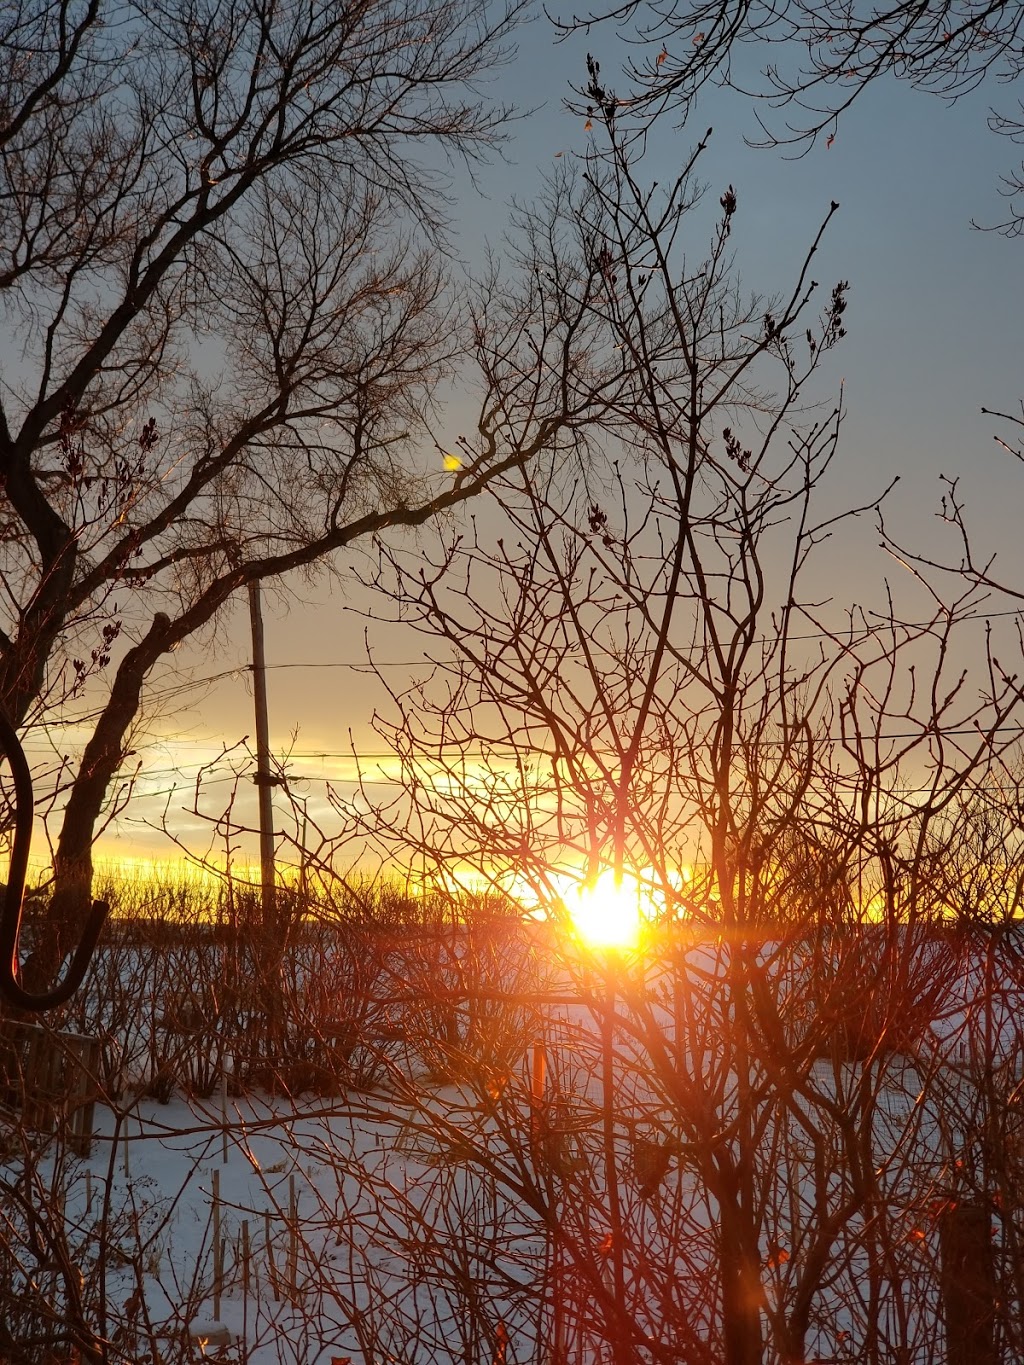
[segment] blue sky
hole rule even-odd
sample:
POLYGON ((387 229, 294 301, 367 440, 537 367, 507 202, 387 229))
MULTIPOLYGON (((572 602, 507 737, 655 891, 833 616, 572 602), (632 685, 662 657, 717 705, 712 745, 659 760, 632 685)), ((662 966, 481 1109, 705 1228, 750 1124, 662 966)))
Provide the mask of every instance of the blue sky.
MULTIPOLYGON (((999 176, 1015 167, 1015 147, 986 128, 989 106, 1013 111, 1013 88, 992 84, 953 105, 888 81, 875 86, 841 120, 831 149, 821 141, 802 158, 746 145, 759 132, 750 102, 729 90, 710 91, 686 128, 662 123, 645 164, 647 179, 667 179, 709 124, 716 130, 700 169, 715 197, 732 182, 741 203, 733 231, 737 270, 746 291, 769 294, 789 286, 831 200, 841 203, 813 271, 826 291, 839 277, 851 281, 847 339, 830 358, 825 383, 845 386, 847 417, 840 459, 829 496, 838 503, 864 501, 898 472, 902 478, 889 515, 916 545, 938 545, 939 475, 960 475, 972 522, 1024 587, 1024 546, 1019 527, 1024 498, 1024 472, 993 440, 1008 429, 979 412, 982 406, 1013 412, 1023 391, 1022 243, 972 229, 970 219, 995 223, 1006 211, 998 192, 999 176)), ((587 47, 599 58, 609 84, 625 52, 611 30, 555 46, 545 19, 521 30, 519 58, 495 81, 495 93, 536 110, 511 126, 506 159, 481 170, 476 187, 459 179, 454 217, 459 252, 470 267, 480 264, 487 241, 500 248, 512 198, 529 203, 558 161, 585 151, 583 121, 563 108, 569 80, 582 82, 587 47)), ((377 694, 362 676, 341 665, 363 658, 362 620, 337 610, 343 603, 335 587, 285 611, 267 602, 268 662, 319 665, 316 669, 276 668, 270 674, 271 742, 280 750, 299 726, 297 772, 350 772, 344 760, 311 757, 344 750, 349 725, 363 751, 380 749, 367 728, 377 694)), ((253 728, 243 672, 223 681, 196 705, 173 711, 152 726, 155 733, 177 733, 147 753, 157 788, 177 762, 186 770, 253 728)), ((834 564, 836 592, 873 602, 894 562, 874 552, 876 538, 865 525, 861 556, 834 564)), ((246 615, 240 604, 217 659, 204 647, 196 656, 198 672, 215 672, 247 661, 246 615)), ((376 631, 379 657, 400 662, 420 655, 422 646, 392 629, 376 631)), ((159 846, 135 824, 121 828, 132 845, 159 846)), ((466 420, 457 407, 448 415, 453 435, 466 420)), ((350 604, 363 600, 353 586, 350 604)))
MULTIPOLYGON (((717 200, 722 187, 732 182, 741 203, 733 228, 737 272, 746 291, 769 294, 790 286, 809 243, 833 199, 840 203, 814 268, 824 290, 841 277, 851 282, 847 337, 830 362, 824 382, 845 385, 847 419, 834 489, 837 502, 862 500, 898 471, 902 483, 891 503, 893 520, 931 541, 939 495, 938 474, 960 475, 972 509, 1005 560, 1018 551, 1017 512, 1024 491, 1024 474, 992 439, 1008 429, 980 412, 981 407, 1013 412, 1024 391, 1020 371, 1024 325, 1024 243, 972 228, 970 220, 996 224, 1007 212, 999 191, 999 177, 1021 163, 1018 149, 985 126, 990 107, 1013 112, 1013 88, 991 83, 954 104, 888 80, 870 87, 841 121, 831 148, 822 139, 803 156, 747 145, 760 134, 751 101, 731 90, 711 89, 683 129, 665 118, 644 162, 647 179, 666 181, 708 125, 715 130, 698 172, 717 200)), ((466 193, 456 214, 462 251, 471 264, 480 258, 485 242, 500 243, 510 198, 529 203, 556 160, 582 154, 588 142, 580 119, 563 108, 569 80, 583 83, 585 51, 591 48, 610 84, 626 50, 610 28, 556 45, 544 20, 523 29, 519 61, 498 82, 502 93, 539 108, 515 127, 508 149, 511 164, 493 166, 481 178, 486 194, 466 193)), ((764 117, 781 129, 786 111, 761 109, 764 117)), ((751 44, 742 55, 748 64, 763 55, 751 44)), ((1024 555, 1016 558, 1024 583, 1024 555)))

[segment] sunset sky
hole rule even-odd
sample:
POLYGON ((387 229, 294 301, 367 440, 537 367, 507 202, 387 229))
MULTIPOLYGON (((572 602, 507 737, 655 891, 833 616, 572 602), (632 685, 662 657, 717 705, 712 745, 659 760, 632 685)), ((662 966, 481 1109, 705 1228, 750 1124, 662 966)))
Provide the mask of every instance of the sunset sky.
MULTIPOLYGON (((770 294, 789 285, 832 199, 841 205, 814 267, 824 293, 841 277, 851 282, 847 337, 823 369, 823 398, 844 389, 848 416, 830 494, 837 504, 871 497, 897 472, 902 478, 887 515, 920 544, 936 534, 940 474, 961 475, 972 521, 984 529, 1007 574, 1024 569, 1019 523, 1024 497, 1024 474, 992 438, 1006 429, 978 409, 1020 410, 1024 244, 972 229, 970 221, 997 222, 1005 210, 997 182, 1020 161, 1012 145, 986 129, 989 106, 1013 110, 1012 89, 991 84, 954 105, 888 82, 871 88, 841 121, 831 148, 821 141, 800 158, 744 145, 759 132, 749 101, 729 91, 712 92, 685 129, 663 122, 644 165, 644 179, 669 179, 707 125, 715 132, 699 168, 713 207, 726 184, 734 184, 740 201, 732 238, 743 291, 770 294)), ((358 552, 342 563, 351 587, 304 591, 305 603, 265 600, 272 746, 280 754, 293 742, 296 790, 319 808, 326 776, 344 782, 353 772, 348 731, 376 780, 385 784, 395 773, 368 725, 374 704, 385 704, 375 680, 355 666, 365 661, 364 632, 368 627, 376 655, 397 685, 412 675, 424 643, 398 628, 369 625, 358 613, 368 604, 359 582, 365 567, 358 552)), ((169 816, 186 841, 204 842, 183 807, 200 766, 253 731, 247 611, 241 600, 216 637, 172 658, 175 671, 187 661, 196 680, 226 673, 215 684, 169 693, 151 715, 138 753, 144 765, 139 791, 160 794, 133 806, 100 843, 100 858, 171 856, 164 836, 150 827, 169 798, 169 816)), ((479 267, 488 242, 500 252, 511 197, 529 203, 555 166, 585 151, 588 133, 562 103, 570 79, 582 83, 586 48, 598 56, 610 85, 624 52, 611 30, 557 45, 544 18, 521 31, 519 58, 502 73, 495 90, 524 107, 541 106, 509 129, 508 158, 481 171, 477 188, 457 178, 453 219, 458 249, 470 268, 479 267)), ((862 554, 847 553, 828 568, 838 600, 876 602, 884 575, 899 575, 898 565, 875 549, 877 537, 864 525, 862 554)), ((437 439, 447 446, 473 421, 471 403, 452 402, 437 439)), ((239 810, 255 816, 254 787, 242 782, 239 810)), ((211 811, 231 786, 226 777, 208 790, 211 811)), ((781 128, 785 111, 765 112, 781 128)), ((705 228, 698 224, 695 251, 701 250, 705 228)), ((756 62, 757 48, 748 47, 742 59, 756 62)))

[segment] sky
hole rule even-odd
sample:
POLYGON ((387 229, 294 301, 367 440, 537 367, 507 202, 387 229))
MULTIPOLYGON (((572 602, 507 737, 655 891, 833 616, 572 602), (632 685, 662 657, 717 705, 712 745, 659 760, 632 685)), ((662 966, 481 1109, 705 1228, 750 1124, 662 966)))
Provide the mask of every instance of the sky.
MULTIPOLYGON (((731 182, 740 200, 732 237, 740 281, 746 291, 770 294, 789 285, 832 200, 841 204, 814 266, 824 291, 840 278, 851 281, 847 338, 829 359, 825 380, 835 394, 842 382, 847 412, 839 464, 829 494, 838 504, 871 498, 898 472, 901 482, 889 505, 888 519, 918 545, 934 543, 941 476, 960 476, 972 523, 982 530, 1007 575, 1024 583, 1024 551, 1019 530, 1024 474, 993 437, 1008 430, 979 409, 1019 410, 1024 243, 972 228, 971 221, 997 223, 1005 211, 998 178, 1020 164, 1014 146, 985 127, 990 107, 1013 112, 1012 88, 991 84, 952 105, 890 82, 875 85, 841 120, 831 148, 821 141, 801 157, 746 145, 759 132, 750 101, 732 91, 710 90, 685 128, 662 122, 645 162, 646 178, 666 180, 708 125, 715 129, 699 173, 715 197, 731 182)), ((358 551, 339 561, 343 580, 265 602, 271 745, 278 755, 290 748, 296 791, 320 808, 324 779, 353 776, 352 746, 363 755, 381 754, 370 724, 374 704, 387 704, 378 683, 357 665, 365 660, 365 562, 358 551)), ((201 850, 208 827, 187 812, 198 767, 253 732, 247 611, 242 600, 214 637, 173 656, 174 687, 183 667, 196 679, 223 674, 217 682, 169 694, 151 718, 138 750, 144 768, 138 791, 159 794, 130 807, 100 841, 100 859, 172 857, 159 826, 164 805, 185 843, 201 850)), ((479 268, 487 247, 502 253, 512 200, 530 203, 557 164, 585 152, 588 136, 579 117, 563 107, 569 80, 583 83, 585 51, 592 50, 610 84, 627 51, 611 29, 559 44, 543 16, 519 32, 519 55, 496 79, 492 93, 530 111, 510 125, 505 157, 480 171, 476 184, 455 180, 455 246, 465 266, 479 268)), ((898 571, 865 527, 862 553, 832 566, 836 594, 875 602, 886 577, 898 571)), ((422 642, 397 629, 369 623, 370 639, 387 676, 400 683, 423 654, 422 642)), ((466 426, 470 411, 455 400, 443 416, 442 441, 466 426)), ((211 814, 226 802, 234 784, 224 772, 205 792, 211 814)), ((395 763, 371 756, 364 766, 382 784, 394 777, 395 763)), ((238 818, 255 818, 255 788, 240 783, 238 818)), ((743 60, 760 56, 752 45, 743 60)))

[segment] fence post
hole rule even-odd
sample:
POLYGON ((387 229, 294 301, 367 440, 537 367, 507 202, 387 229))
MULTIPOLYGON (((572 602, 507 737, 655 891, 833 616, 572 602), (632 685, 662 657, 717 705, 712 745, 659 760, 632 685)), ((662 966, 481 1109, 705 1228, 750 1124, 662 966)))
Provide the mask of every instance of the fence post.
POLYGON ((945 1210, 940 1219, 940 1289, 944 1315, 947 1350, 946 1365, 998 1365, 995 1338, 996 1285, 991 1232, 991 1210, 984 1205, 960 1203, 945 1210))

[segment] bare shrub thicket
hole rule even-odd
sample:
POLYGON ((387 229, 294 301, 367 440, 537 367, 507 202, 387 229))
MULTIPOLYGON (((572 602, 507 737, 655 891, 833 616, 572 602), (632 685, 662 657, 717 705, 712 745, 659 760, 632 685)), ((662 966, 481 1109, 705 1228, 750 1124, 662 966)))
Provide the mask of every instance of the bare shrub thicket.
POLYGON ((552 306, 584 307, 601 323, 591 367, 621 366, 623 399, 600 423, 614 464, 575 469, 558 458, 498 480, 474 529, 413 557, 382 547, 380 581, 402 623, 426 636, 434 669, 422 683, 391 691, 392 709, 377 725, 404 768, 406 801, 337 798, 339 848, 357 841, 444 878, 452 867, 564 917, 577 892, 633 882, 661 931, 660 952, 628 959, 562 956, 570 1013, 546 1035, 574 1082, 558 1084, 526 1139, 510 1125, 539 1104, 520 1065, 500 1131, 476 1137, 472 1160, 513 1192, 532 1232, 547 1237, 562 1288, 544 1292, 574 1319, 535 1337, 535 1350, 567 1333, 589 1359, 712 1360, 744 1365, 808 1359, 932 1361, 957 1339, 948 1293, 971 1220, 991 1212, 971 1260, 986 1271, 967 1298, 972 1350, 1011 1360, 1021 1332, 1012 1258, 1019 1212, 995 1199, 993 1164, 971 1154, 1014 1090, 1022 1040, 1016 1013, 998 1002, 1020 997, 1013 917, 1019 900, 1020 638, 977 630, 980 584, 916 560, 877 605, 833 602, 854 555, 870 583, 871 553, 857 535, 858 517, 877 518, 880 494, 843 515, 827 502, 829 471, 840 452, 841 407, 811 407, 819 367, 846 331, 848 285, 841 280, 818 301, 808 259, 796 288, 771 301, 742 302, 729 277, 729 238, 739 199, 726 187, 709 243, 692 245, 698 191, 686 174, 664 191, 641 184, 636 143, 608 117, 609 151, 529 225, 552 306), (977 1078, 1001 1051, 1013 1061, 983 1117, 977 1078), (973 987, 989 932, 1008 946, 988 987, 973 987), (538 1137, 550 1118, 557 1162, 538 1137))
MULTIPOLYGON (((521 922, 508 914, 474 916, 474 904, 437 896, 429 909, 405 896, 404 923, 398 909, 403 893, 385 884, 339 895, 294 905, 272 1011, 283 1027, 270 1033, 259 936, 258 891, 185 879, 152 884, 113 881, 103 889, 113 907, 108 928, 81 993, 39 1027, 72 1031, 101 1041, 104 1094, 113 1101, 146 1093, 165 1100, 176 1094, 209 1100, 227 1077, 233 1094, 259 1087, 291 1096, 311 1091, 329 1095, 386 1083, 392 1072, 478 1079, 500 1078, 522 1052, 528 1032, 516 1019, 520 999, 534 995, 546 970, 520 936, 521 922), (378 899, 384 907, 379 921, 372 913, 378 899)), ((29 943, 41 927, 28 923, 29 943)))
MULTIPOLYGON (((245 1078, 233 1069, 243 1033, 228 1036, 229 1093, 192 1086, 182 1052, 166 1093, 151 1085, 162 1027, 132 1014, 159 978, 171 930, 137 943, 104 1002, 143 1039, 117 1090, 97 1074, 102 1119, 90 1156, 83 1157, 59 1122, 51 1134, 6 1117, 0 1245, 5 1353, 13 1362, 60 1359, 192 1361, 197 1350, 188 1330, 215 1317, 248 1324, 231 1358, 312 1360, 318 1351, 443 1364, 470 1354, 518 1360, 736 1359, 723 1309, 724 1277, 743 1247, 761 1335, 758 1359, 935 1360, 945 1352, 943 1284, 961 1227, 985 1222, 971 1264, 991 1267, 975 1286, 973 1306, 987 1315, 991 1360, 1014 1360, 1021 1343, 1022 1132, 1018 1089, 1023 981, 1017 931, 930 922, 760 928, 746 933, 697 919, 660 925, 644 953, 621 956, 587 950, 555 924, 389 934, 380 980, 381 1035, 363 1020, 359 1046, 376 1051, 373 1086, 355 1088, 350 1057, 332 1052, 331 1010, 305 1006, 287 1056, 245 1078), (191 1154, 169 1189, 148 1149, 160 1141, 191 1154), (219 1254, 214 1256, 211 1181, 223 1165, 219 1254)), ((197 1029, 192 1060, 214 1070, 217 1047, 197 1029)), ((178 958, 190 971, 223 948, 209 940, 178 958)), ((329 934, 321 927, 311 967, 323 966, 329 934)))
MULTIPOLYGON (((523 1051, 539 1034, 536 982, 518 922, 386 926, 299 919, 284 960, 284 1032, 261 1032, 259 1004, 229 986, 234 959, 251 947, 211 906, 208 888, 172 887, 115 902, 112 928, 74 1005, 37 1026, 59 1053, 65 1029, 87 1030, 103 1041, 91 1080, 99 1118, 90 1151, 81 1150, 59 1102, 47 1117, 5 1092, 0 1126, 5 1135, 0 1178, 6 1213, 0 1232, 0 1315, 5 1323, 4 1358, 21 1365, 41 1361, 192 1361, 200 1350, 192 1330, 215 1317, 214 1304, 245 1304, 246 1327, 230 1358, 241 1361, 274 1343, 274 1359, 308 1360, 330 1341, 364 1342, 368 1360, 430 1342, 436 1355, 456 1328, 470 1341, 491 1340, 498 1324, 536 1308, 533 1284, 499 1269, 492 1284, 480 1278, 494 1236, 511 1245, 526 1235, 496 1177, 473 1172, 464 1158, 491 1130, 509 1146, 523 1134, 509 1097, 521 1092, 523 1051), (212 1212, 217 1168, 227 1162, 255 1175, 256 1195, 218 1196, 216 1224, 212 1212), (163 1140, 190 1154, 174 1188, 168 1189, 153 1147, 163 1140), (430 1095, 448 1096, 435 1115, 421 1105, 430 1095), (452 1022, 442 1038, 434 1030, 441 1013, 452 1022), (199 1238, 187 1228, 198 1218, 205 1229, 199 1238)), ((514 1253, 530 1265, 537 1253, 522 1245, 514 1253)))

